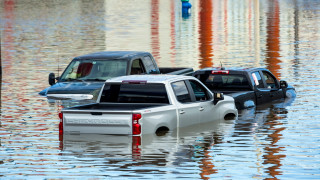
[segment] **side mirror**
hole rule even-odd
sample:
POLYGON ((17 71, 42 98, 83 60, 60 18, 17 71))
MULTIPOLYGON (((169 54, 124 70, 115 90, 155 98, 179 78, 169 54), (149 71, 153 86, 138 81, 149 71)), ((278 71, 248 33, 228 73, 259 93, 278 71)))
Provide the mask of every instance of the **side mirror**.
POLYGON ((216 92, 218 93, 214 93, 214 102, 213 100, 214 104, 215 106, 219 101, 224 100, 224 94, 222 93, 216 92))
POLYGON ((56 83, 55 80, 56 82, 55 74, 54 73, 50 73, 48 79, 50 85, 54 85, 56 83))
POLYGON ((153 69, 148 73, 151 74, 160 74, 157 70, 153 69))
POLYGON ((282 80, 280 80, 280 88, 287 88, 288 87, 288 83, 286 81, 282 80))

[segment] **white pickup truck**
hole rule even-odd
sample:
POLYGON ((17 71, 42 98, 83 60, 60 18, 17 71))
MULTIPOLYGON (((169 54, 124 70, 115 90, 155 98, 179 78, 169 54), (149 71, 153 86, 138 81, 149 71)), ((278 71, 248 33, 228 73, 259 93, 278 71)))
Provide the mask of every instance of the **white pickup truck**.
POLYGON ((144 134, 148 134, 171 130, 181 127, 191 126, 195 124, 203 123, 221 119, 236 118, 238 114, 233 98, 219 93, 213 93, 197 79, 191 76, 169 75, 132 75, 130 76, 123 76, 110 79, 106 81, 101 90, 96 103, 68 108, 63 109, 59 115, 60 119, 59 129, 61 133, 74 134, 87 133, 110 134, 118 134, 138 136, 144 134))

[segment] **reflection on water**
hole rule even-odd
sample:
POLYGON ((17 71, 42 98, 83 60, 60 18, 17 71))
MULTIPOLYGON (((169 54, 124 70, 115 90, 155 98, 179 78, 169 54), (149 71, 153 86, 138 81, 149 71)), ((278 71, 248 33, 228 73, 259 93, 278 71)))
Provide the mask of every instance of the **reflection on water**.
MULTIPOLYGON (((184 128, 177 131, 170 132, 163 136, 147 135, 138 140, 133 139, 138 137, 104 135, 64 135, 62 142, 62 156, 76 156, 81 163, 89 158, 94 158, 95 160, 105 162, 107 167, 111 166, 122 171, 130 171, 124 176, 135 176, 139 173, 146 175, 150 173, 155 174, 163 174, 162 170, 155 168, 148 168, 144 169, 143 167, 154 166, 166 167, 168 170, 176 172, 176 177, 182 177, 188 174, 193 174, 193 169, 188 169, 188 167, 196 167, 199 169, 201 178, 214 173, 217 171, 214 167, 211 147, 216 144, 223 143, 223 134, 232 129, 232 123, 227 124, 224 122, 216 122, 198 126, 184 128), (185 171, 176 170, 180 168, 185 169, 185 171), (142 168, 135 169, 138 166, 142 168), (138 141, 139 146, 136 145, 138 141)), ((103 162, 95 162, 99 164, 103 162)))
POLYGON ((237 124, 235 126, 235 131, 240 132, 234 134, 238 136, 242 136, 250 134, 254 134, 255 144, 263 145, 259 150, 259 159, 261 159, 260 165, 264 164, 269 166, 265 171, 273 178, 277 178, 277 176, 282 174, 281 166, 282 166, 281 162, 286 156, 283 152, 285 148, 278 145, 277 144, 280 139, 282 139, 282 132, 287 128, 281 126, 285 124, 280 120, 287 118, 287 114, 288 112, 286 108, 291 105, 294 99, 286 99, 285 101, 281 101, 272 103, 257 107, 257 109, 251 109, 242 111, 237 124), (262 151, 264 154, 262 155, 262 151))
POLYGON ((310 178, 319 179, 320 149, 319 122, 319 72, 320 64, 319 1, 313 0, 262 0, 232 1, 208 0, 192 1, 191 15, 187 18, 181 17, 181 0, 148 0, 124 1, 114 0, 72 1, 48 0, 44 1, 14 0, 0 0, 1 59, 2 73, 0 89, 1 96, 0 161, 0 175, 5 178, 101 178, 166 179, 181 178, 204 179, 277 179, 310 178), (284 79, 297 88, 297 98, 293 101, 280 101, 253 109, 241 111, 237 120, 222 121, 171 131, 163 136, 147 135, 140 139, 124 136, 86 135, 69 135, 59 138, 58 131, 59 119, 57 115, 62 106, 79 105, 78 101, 62 101, 48 100, 37 93, 48 86, 48 73, 53 72, 60 75, 73 57, 102 50, 139 50, 152 52, 159 66, 175 67, 189 66, 197 69, 209 66, 220 66, 220 61, 224 66, 267 67, 280 79, 284 79))
POLYGON ((280 69, 280 65, 278 64, 282 61, 279 60, 280 56, 280 21, 279 2, 277 1, 271 1, 268 13, 267 26, 267 45, 266 43, 267 49, 267 56, 266 60, 267 64, 267 68, 278 78, 279 78, 279 74, 278 70, 280 69))
POLYGON ((202 0, 199 5, 200 10, 199 15, 199 40, 200 48, 199 46, 200 57, 201 63, 200 68, 211 67, 213 66, 211 59, 213 55, 213 51, 212 46, 213 43, 212 38, 213 38, 212 21, 213 6, 211 0, 202 0))

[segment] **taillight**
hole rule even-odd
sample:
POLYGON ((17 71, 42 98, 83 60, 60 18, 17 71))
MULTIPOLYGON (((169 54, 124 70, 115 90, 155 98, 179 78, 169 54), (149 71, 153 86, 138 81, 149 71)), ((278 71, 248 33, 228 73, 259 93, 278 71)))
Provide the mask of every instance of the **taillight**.
POLYGON ((141 124, 140 126, 139 121, 141 118, 142 117, 141 114, 132 114, 132 133, 133 135, 137 135, 141 134, 141 124))
POLYGON ((227 70, 214 70, 210 73, 215 74, 229 74, 229 71, 227 70))
POLYGON ((61 111, 59 114, 60 121, 59 126, 59 133, 63 133, 63 114, 61 111))

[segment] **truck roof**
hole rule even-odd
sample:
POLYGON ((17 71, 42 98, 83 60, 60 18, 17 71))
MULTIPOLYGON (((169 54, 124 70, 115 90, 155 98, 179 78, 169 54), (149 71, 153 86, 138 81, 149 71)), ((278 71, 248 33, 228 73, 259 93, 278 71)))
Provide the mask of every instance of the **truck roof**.
POLYGON ((194 72, 194 75, 203 74, 207 74, 209 71, 211 74, 211 71, 229 71, 229 74, 244 74, 250 72, 262 70, 266 70, 268 71, 267 69, 263 68, 237 68, 233 67, 229 68, 213 67, 208 67, 210 68, 206 68, 198 70, 194 72))
POLYGON ((123 59, 125 60, 126 59, 128 60, 133 58, 137 56, 148 55, 152 56, 151 55, 149 52, 137 51, 104 51, 100 52, 96 52, 88 54, 75 57, 74 60, 91 59, 99 60, 100 59, 106 60, 123 59))
POLYGON ((140 82, 138 81, 145 82, 158 83, 162 83, 175 80, 180 80, 193 79, 197 79, 191 76, 175 75, 168 75, 162 74, 156 75, 158 74, 153 74, 151 75, 135 75, 123 76, 112 78, 106 81, 107 82, 121 82, 125 81, 140 82))

